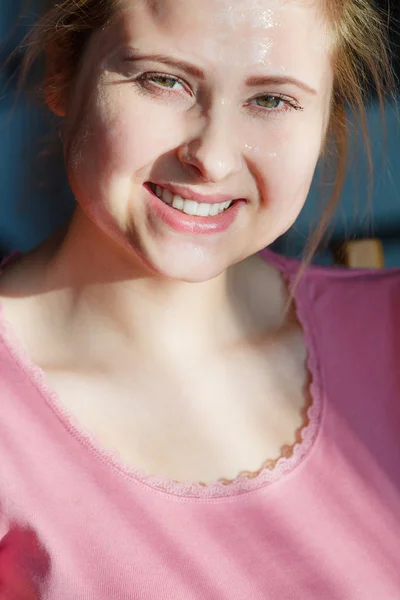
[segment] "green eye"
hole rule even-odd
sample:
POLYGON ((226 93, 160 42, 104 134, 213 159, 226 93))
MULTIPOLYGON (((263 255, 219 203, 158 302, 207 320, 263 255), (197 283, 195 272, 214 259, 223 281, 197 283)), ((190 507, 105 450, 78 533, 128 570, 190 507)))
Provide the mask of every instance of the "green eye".
POLYGON ((164 76, 161 76, 155 75, 151 77, 151 80, 158 85, 165 88, 172 89, 173 89, 177 82, 175 79, 164 76))
POLYGON ((269 96, 263 96, 255 99, 258 105, 264 108, 270 109, 274 109, 279 108, 280 104, 284 101, 280 98, 276 96, 271 96, 267 95, 269 96))

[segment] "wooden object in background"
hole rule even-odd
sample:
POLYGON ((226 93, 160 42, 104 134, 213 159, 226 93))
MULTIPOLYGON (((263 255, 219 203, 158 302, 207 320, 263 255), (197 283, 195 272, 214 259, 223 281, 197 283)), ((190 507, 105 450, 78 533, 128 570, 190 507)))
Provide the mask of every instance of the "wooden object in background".
POLYGON ((346 242, 343 246, 344 263, 349 268, 372 268, 379 269, 384 267, 384 255, 382 243, 379 239, 367 239, 363 240, 357 240, 346 242))

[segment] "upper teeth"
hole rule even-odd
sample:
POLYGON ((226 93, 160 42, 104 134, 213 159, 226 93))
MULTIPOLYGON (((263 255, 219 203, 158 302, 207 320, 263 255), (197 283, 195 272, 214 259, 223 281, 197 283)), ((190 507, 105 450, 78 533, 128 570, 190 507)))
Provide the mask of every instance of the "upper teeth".
POLYGON ((225 210, 232 204, 233 200, 221 203, 208 204, 203 202, 199 203, 193 200, 185 199, 178 195, 174 195, 170 190, 156 186, 155 190, 156 194, 162 201, 176 209, 181 211, 189 215, 206 217, 209 216, 214 216, 221 213, 225 210))

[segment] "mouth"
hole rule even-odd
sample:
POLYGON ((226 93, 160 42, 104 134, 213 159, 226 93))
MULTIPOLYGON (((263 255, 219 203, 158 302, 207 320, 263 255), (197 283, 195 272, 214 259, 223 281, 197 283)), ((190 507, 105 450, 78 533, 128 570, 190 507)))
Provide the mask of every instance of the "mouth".
POLYGON ((180 195, 175 194, 170 190, 160 186, 151 182, 147 182, 146 186, 150 189, 152 193, 158 197, 163 203, 180 212, 192 216, 198 216, 203 218, 210 217, 214 217, 228 210, 237 200, 230 200, 223 202, 215 202, 215 201, 208 203, 204 201, 198 202, 192 199, 186 198, 180 195))

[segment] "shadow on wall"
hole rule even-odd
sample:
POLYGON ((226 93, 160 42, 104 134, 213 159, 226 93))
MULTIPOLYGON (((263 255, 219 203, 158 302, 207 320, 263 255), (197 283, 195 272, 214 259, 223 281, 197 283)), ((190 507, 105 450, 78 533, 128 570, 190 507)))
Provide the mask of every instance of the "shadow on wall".
POLYGON ((0 254, 5 254, 17 248, 25 251, 36 245, 69 217, 73 208, 73 199, 69 191, 64 172, 61 145, 57 137, 56 127, 57 123, 47 109, 38 105, 37 101, 25 95, 16 93, 17 81, 15 75, 21 56, 17 51, 13 60, 6 61, 37 18, 37 14, 33 9, 18 21, 22 4, 21 0, 8 1, 0 3, 0 108, 0 208, 1 212, 0 227, 0 254))
POLYGON ((2 217, 0 223, 0 251, 4 254, 17 248, 23 251, 29 250, 62 224, 71 215, 74 202, 68 187, 64 171, 60 145, 58 154, 50 156, 44 152, 49 140, 45 133, 50 132, 48 118, 38 109, 33 110, 21 102, 12 108, 8 105, 5 110, 3 101, 0 105, 1 132, 0 153, 0 177, 1 185, 0 208, 2 217))

